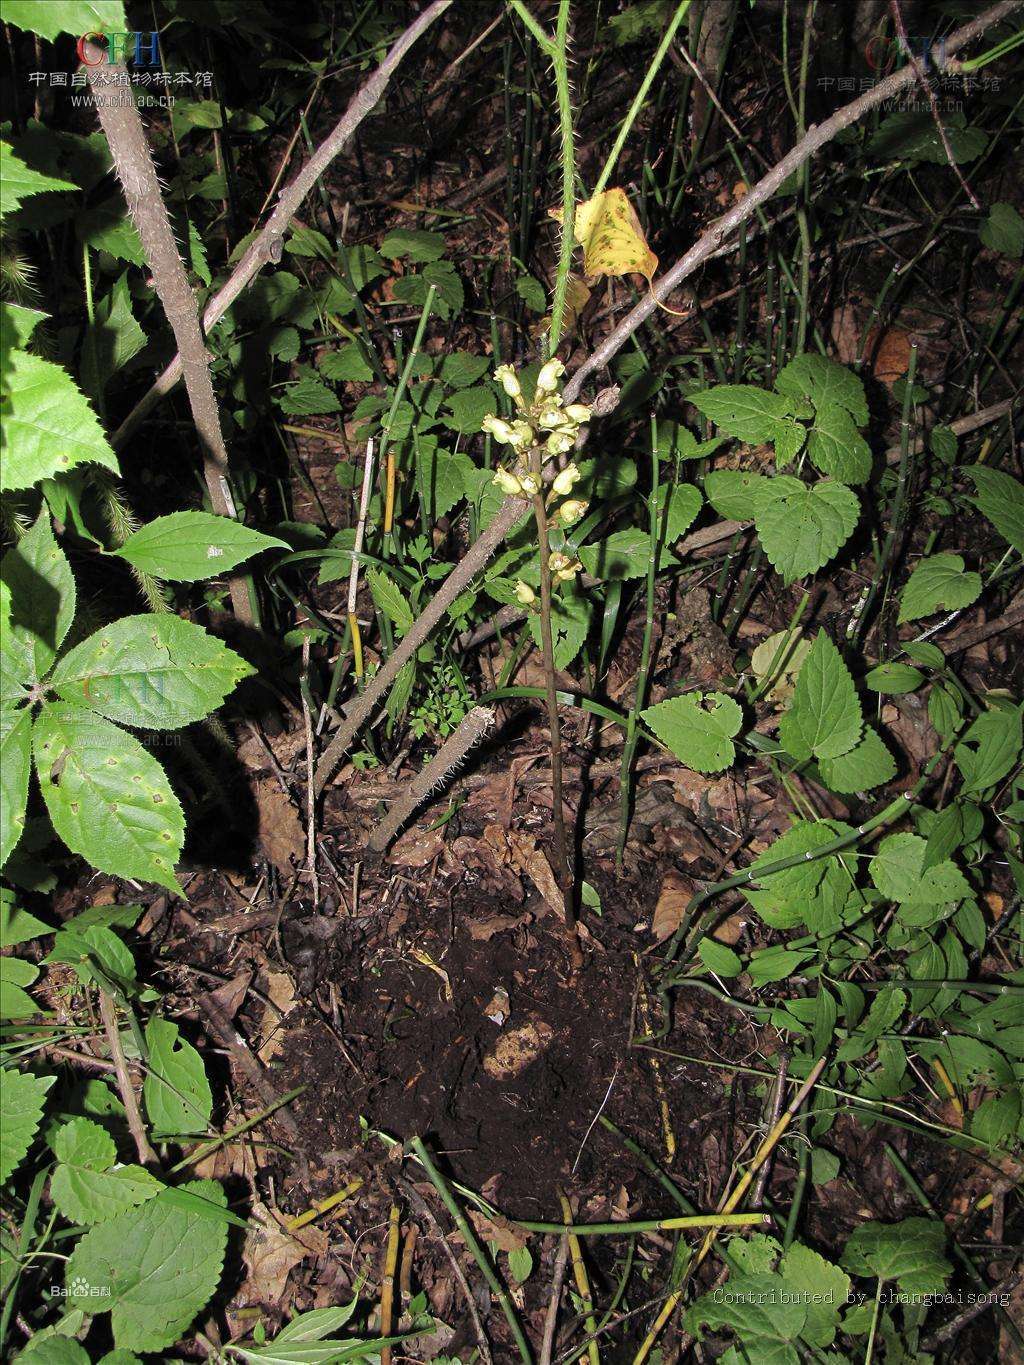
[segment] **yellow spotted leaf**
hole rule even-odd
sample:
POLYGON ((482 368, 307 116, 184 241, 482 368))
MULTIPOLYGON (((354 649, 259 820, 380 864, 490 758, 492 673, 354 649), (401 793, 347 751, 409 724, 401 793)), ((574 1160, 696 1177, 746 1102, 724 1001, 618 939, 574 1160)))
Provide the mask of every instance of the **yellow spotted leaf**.
MULTIPOLYGON (((620 276, 632 273, 642 274, 650 283, 659 261, 647 243, 637 215, 624 190, 613 187, 576 206, 573 232, 584 253, 584 273, 589 276, 605 275, 620 276)), ((552 210, 550 215, 558 221, 562 220, 562 210, 552 210)))
MULTIPOLYGON (((570 273, 567 281, 562 331, 564 336, 570 336, 575 329, 580 314, 591 297, 591 291, 579 276, 570 273)), ((550 314, 537 322, 531 330, 536 337, 547 334, 551 328, 551 318, 550 314)))

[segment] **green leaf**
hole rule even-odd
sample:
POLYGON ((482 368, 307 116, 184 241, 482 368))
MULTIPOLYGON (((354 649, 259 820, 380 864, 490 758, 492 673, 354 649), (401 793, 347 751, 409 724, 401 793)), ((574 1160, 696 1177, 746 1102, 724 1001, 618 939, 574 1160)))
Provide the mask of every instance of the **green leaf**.
POLYGON ((150 1173, 140 1166, 116 1166, 116 1149, 114 1141, 103 1126, 86 1118, 77 1118, 59 1127, 53 1139, 53 1147, 59 1163, 51 1179, 50 1193, 60 1212, 72 1222, 84 1224, 99 1223, 156 1196, 163 1187, 150 1173))
POLYGON ((0 1019, 18 1019, 27 1018, 39 1012, 39 1007, 29 994, 22 988, 33 983, 39 975, 39 969, 33 964, 15 957, 2 957, 0 961, 0 1019))
POLYGON ((668 699, 642 712, 640 717, 668 749, 688 767, 704 773, 720 772, 731 765, 735 758, 735 749, 732 740, 742 725, 742 711, 736 701, 721 693, 689 693, 668 699))
POLYGON ((462 390, 453 394, 446 400, 444 405, 451 413, 451 417, 444 417, 445 425, 452 430, 465 435, 472 435, 479 432, 484 418, 487 414, 494 414, 496 409, 496 400, 493 390, 488 386, 479 386, 462 390))
POLYGON ((534 276, 527 274, 518 278, 516 282, 516 292, 530 310, 537 313, 544 313, 547 305, 544 287, 534 276))
POLYGON ((276 396, 275 400, 286 415, 302 416, 333 413, 340 410, 341 404, 335 393, 317 378, 313 376, 306 376, 297 382, 287 386, 281 394, 276 396))
POLYGON ((96 632, 65 655, 54 670, 51 680, 59 696, 76 707, 87 707, 110 719, 138 728, 175 729, 202 719, 220 706, 239 681, 255 672, 252 666, 201 627, 170 613, 122 617, 96 632))
POLYGON ((790 401, 786 396, 749 385, 726 385, 717 386, 704 392, 689 395, 689 399, 705 417, 729 435, 752 445, 776 439, 782 422, 790 415, 790 401))
POLYGON ((431 284, 435 290, 432 307, 433 314, 445 319, 454 311, 460 310, 464 303, 464 292, 462 283, 453 266, 447 261, 436 261, 425 265, 421 273, 406 275, 395 281, 393 292, 395 300, 417 307, 424 307, 431 284))
POLYGON ((21 489, 83 463, 96 463, 119 474, 118 462, 92 409, 69 375, 58 365, 26 352, 13 351, 3 377, 10 400, 3 425, 1 489, 21 489))
POLYGON ((817 851, 834 840, 846 828, 834 822, 800 820, 788 829, 754 860, 749 869, 751 886, 764 888, 760 890, 744 889, 743 893, 764 921, 774 927, 783 928, 802 923, 815 927, 826 912, 833 889, 829 882, 836 878, 844 899, 850 882, 833 856, 814 856, 817 851), (792 867, 766 874, 763 869, 779 861, 797 859, 792 867))
POLYGON ((841 1259, 844 1267, 855 1274, 887 1281, 895 1280, 903 1292, 924 1294, 941 1292, 951 1272, 951 1267, 943 1254, 946 1243, 946 1230, 942 1223, 920 1218, 909 1218, 892 1226, 872 1221, 857 1228, 846 1243, 841 1259))
POLYGON ((871 452, 867 443, 857 430, 855 423, 849 412, 837 404, 830 403, 818 406, 808 442, 808 453, 812 461, 820 471, 848 484, 862 484, 870 478, 872 464, 871 452))
POLYGON ((985 151, 988 141, 986 133, 978 128, 966 126, 966 118, 962 112, 955 112, 942 120, 949 152, 930 112, 898 111, 886 118, 868 144, 867 153, 876 158, 898 158, 906 162, 923 161, 947 166, 951 154, 954 163, 961 164, 974 160, 985 151))
POLYGON ((0 894, 0 948, 7 948, 53 932, 53 928, 26 910, 14 904, 13 894, 5 889, 0 894))
POLYGON ((80 242, 94 249, 106 251, 117 259, 139 266, 145 263, 145 254, 138 233, 129 216, 122 196, 118 193, 104 202, 75 216, 75 230, 80 242))
MULTIPOLYGON (((576 586, 567 584, 565 590, 553 596, 551 621, 554 649, 554 662, 557 669, 565 669, 573 662, 588 634, 593 614, 593 607, 589 597, 576 586)), ((542 646, 539 614, 531 614, 528 623, 532 639, 539 650, 542 646)))
POLYGON ((979 227, 979 237, 983 245, 1012 259, 1020 260, 1024 254, 1024 218, 1012 204, 999 202, 993 205, 986 220, 979 227))
POLYGON ((3 646, 10 661, 7 666, 18 670, 23 680, 39 681, 48 671, 72 624, 76 607, 76 589, 70 565, 53 534, 48 509, 44 506, 37 519, 0 561, 0 577, 11 593, 11 628, 3 646))
POLYGON ((519 1284, 523 1284, 532 1274, 534 1266, 533 1257, 527 1246, 512 1248, 508 1253, 509 1270, 514 1280, 519 1284))
POLYGON ((337 349, 328 352, 317 362, 320 373, 325 379, 335 382, 357 382, 368 381, 373 378, 374 372, 358 343, 353 341, 337 349))
MULTIPOLYGON (((38 194, 52 191, 75 190, 79 187, 72 182, 60 179, 31 168, 16 154, 8 142, 0 140, 0 182, 3 186, 3 215, 13 213, 25 198, 38 194)), ((5 4, 5 17, 9 8, 5 4)))
POLYGON ((249 528, 230 518, 201 511, 182 511, 159 517, 141 527, 115 552, 137 569, 169 581, 182 582, 200 581, 231 570, 254 555, 271 548, 290 549, 286 541, 249 528))
POLYGON ((31 715, 28 707, 18 708, 0 705, 0 868, 4 865, 17 844, 24 830, 31 762, 31 715))
MULTIPOLYGON (((212 1296, 220 1277, 227 1237, 227 1224, 175 1206, 169 1190, 141 1206, 91 1228, 80 1238, 66 1266, 67 1287, 83 1282, 89 1291, 90 1312, 109 1312, 116 1346, 137 1352, 160 1351, 173 1345, 212 1296)), ((182 1187, 219 1207, 226 1208, 225 1192, 213 1181, 196 1181, 182 1187)))
POLYGON ((954 749, 954 759, 964 779, 963 794, 980 792, 1000 781, 1011 771, 1021 751, 1022 739, 1022 711, 1020 706, 988 710, 976 718, 954 749))
POLYGON ((944 553, 929 557, 919 562, 912 572, 900 598, 899 624, 916 620, 941 610, 952 611, 971 605, 981 593, 982 585, 980 574, 973 572, 965 572, 963 559, 959 555, 944 553))
POLYGON ((89 32, 125 32, 127 28, 123 0, 49 0, 42 6, 37 0, 3 0, 3 19, 24 30, 33 32, 52 42, 63 32, 76 37, 89 32))
POLYGON ((8 302, 1 302, 0 307, 0 353, 5 357, 13 349, 23 349, 27 346, 36 327, 50 315, 43 311, 8 302))
MULTIPOLYGON (((779 1272, 787 1289, 805 1305, 807 1317, 800 1335, 803 1340, 820 1349, 831 1345, 838 1330, 840 1309, 846 1305, 850 1287, 850 1279, 842 1270, 808 1247, 795 1242, 785 1254, 779 1266, 779 1272)), ((811 1157, 830 1157, 835 1164, 832 1179, 838 1170, 838 1159, 823 1149, 815 1149, 811 1157)))
POLYGON ((760 508, 755 512, 755 524, 766 555, 788 586, 795 579, 814 572, 830 560, 852 533, 859 517, 860 505, 855 493, 843 484, 824 480, 810 487, 792 476, 782 475, 768 481, 760 508))
POLYGON ((146 1041, 149 1052, 149 1068, 145 1078, 143 1091, 147 1115, 157 1137, 176 1137, 201 1133, 207 1130, 212 1110, 212 1096, 202 1058, 196 1049, 180 1035, 178 1024, 153 1016, 146 1026, 146 1041))
POLYGON ((925 868, 927 840, 911 833, 895 833, 880 842, 878 853, 869 862, 869 873, 874 886, 887 898, 903 904, 943 904, 961 900, 971 894, 970 887, 963 875, 953 862, 947 859, 925 868))
POLYGON ((445 242, 443 235, 434 232, 402 228, 391 230, 381 244, 380 254, 389 259, 407 258, 416 263, 431 262, 437 260, 444 254, 445 242))
POLYGON ((819 770, 825 784, 830 790, 842 794, 867 791, 892 780, 896 773, 896 763, 888 748, 874 729, 866 727, 862 740, 845 754, 835 758, 819 760, 819 770))
POLYGON ((659 532, 663 524, 665 529, 665 543, 669 544, 685 535, 700 510, 703 500, 701 493, 693 484, 683 484, 674 485, 663 484, 659 487, 656 508, 659 532))
MULTIPOLYGON (((58 1333, 51 1328, 53 1334, 48 1336, 38 1333, 32 1338, 25 1350, 16 1357, 17 1365, 90 1365, 90 1356, 76 1339, 58 1333)), ((129 1361, 110 1360, 116 1353, 112 1352, 103 1357, 103 1362, 108 1362, 112 1365, 129 1365, 137 1359, 132 1356, 129 1361)), ((81 1309, 70 1312, 67 1318, 61 1320, 62 1326, 74 1320, 73 1314, 83 1315, 81 1309)))
POLYGON ((46 1094, 56 1080, 55 1076, 37 1077, 5 1066, 0 1071, 0 1106, 5 1120, 0 1125, 0 1184, 5 1183, 12 1172, 27 1153, 41 1121, 46 1094))
POLYGON ((813 756, 819 759, 836 759, 847 753, 857 745, 862 733, 861 709, 852 678, 838 650, 823 630, 816 637, 798 675, 791 709, 783 716, 780 725, 780 740, 793 758, 803 761, 813 756))
POLYGON ((849 369, 821 355, 807 353, 793 358, 779 373, 774 385, 780 393, 799 400, 808 400, 818 409, 837 406, 845 410, 858 427, 866 426, 869 417, 863 381, 849 369))
POLYGON ((90 985, 98 981, 100 975, 111 979, 127 991, 133 990, 136 974, 135 964, 131 953, 119 937, 107 926, 99 923, 83 924, 81 915, 66 924, 56 935, 53 947, 44 960, 47 964, 65 963, 71 966, 83 985, 90 985))
POLYGON ((605 582, 645 577, 650 559, 650 539, 648 531, 638 526, 615 532, 604 540, 584 547, 579 552, 580 561, 589 573, 605 582))
POLYGON ((446 514, 466 495, 471 477, 475 470, 472 460, 463 452, 452 452, 442 448, 432 447, 425 441, 421 444, 417 460, 417 483, 431 519, 436 519, 446 514))
POLYGON ((1024 485, 1010 475, 977 463, 966 470, 975 482, 977 493, 975 501, 979 509, 1004 539, 1020 553, 1024 554, 1024 485))
POLYGON ((181 807, 160 765, 133 736, 95 715, 74 706, 58 703, 44 706, 34 726, 35 765, 42 793, 55 831, 71 851, 86 857, 97 869, 118 876, 153 881, 179 893, 172 869, 184 842, 184 820, 181 807))
POLYGON ((925 677, 919 670, 909 665, 893 662, 879 665, 868 671, 864 678, 864 683, 869 689, 882 694, 901 695, 914 691, 925 682, 925 677))
POLYGON ((699 955, 704 964, 710 971, 723 978, 731 978, 739 975, 742 970, 742 960, 730 947, 706 936, 699 941, 698 948, 699 955))
POLYGON ((771 480, 753 471, 731 470, 716 470, 706 474, 704 482, 705 496, 724 519, 744 521, 755 518, 763 506, 771 480))
POLYGON ((700 1337, 700 1327, 709 1327, 713 1330, 730 1329, 740 1338, 744 1348, 743 1353, 733 1352, 734 1360, 758 1361, 758 1365, 798 1365, 800 1358, 793 1344, 804 1330, 807 1322, 807 1307, 801 1296, 781 1294, 784 1283, 777 1274, 762 1273, 745 1275, 731 1275, 724 1290, 712 1291, 697 1299, 686 1314, 687 1329, 700 1337))
POLYGON ((414 617, 412 609, 407 597, 388 575, 383 571, 369 568, 366 576, 375 605, 398 629, 403 635, 413 624, 414 617))
POLYGON ((96 304, 93 321, 86 329, 83 343, 80 374, 82 387, 94 402, 100 403, 109 380, 147 345, 147 337, 134 316, 125 272, 113 286, 109 294, 96 304))
POLYGON ((441 381, 452 388, 461 389, 477 383, 487 372, 492 362, 491 356, 479 355, 464 351, 451 351, 443 356, 439 373, 441 381))

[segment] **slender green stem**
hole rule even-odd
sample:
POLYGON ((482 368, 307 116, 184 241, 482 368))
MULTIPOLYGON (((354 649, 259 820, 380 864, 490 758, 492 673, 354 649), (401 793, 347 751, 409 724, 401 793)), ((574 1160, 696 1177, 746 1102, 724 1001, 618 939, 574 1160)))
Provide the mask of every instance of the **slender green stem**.
POLYGON ((664 34, 657 50, 628 111, 593 191, 593 198, 603 191, 608 182, 634 123, 645 102, 649 90, 667 54, 670 45, 681 22, 690 7, 691 0, 681 0, 664 34))
POLYGON ((555 43, 549 50, 554 68, 559 118, 561 163, 562 169, 562 219, 559 257, 552 306, 549 356, 555 356, 560 339, 575 236, 575 162, 572 115, 568 71, 568 28, 570 0, 560 0, 555 43))
MULTIPOLYGON (((527 1365, 531 1365, 530 1349, 507 1292, 499 1280, 485 1252, 481 1246, 472 1228, 433 1161, 421 1138, 417 1136, 411 1139, 410 1145, 452 1217, 492 1292, 498 1299, 516 1343, 521 1358, 527 1365)), ((564 1230, 561 1225, 554 1225, 559 1234, 564 1230)))

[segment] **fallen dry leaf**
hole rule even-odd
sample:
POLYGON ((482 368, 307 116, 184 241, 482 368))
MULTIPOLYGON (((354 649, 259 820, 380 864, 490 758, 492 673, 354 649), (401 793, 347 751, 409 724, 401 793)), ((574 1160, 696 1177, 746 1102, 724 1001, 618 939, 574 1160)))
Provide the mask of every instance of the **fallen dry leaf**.
POLYGON ((442 829, 426 830, 413 827, 394 844, 387 861, 396 866, 415 868, 423 867, 429 864, 443 852, 444 838, 442 829))
POLYGON ((487 1242, 496 1244, 499 1250, 507 1253, 521 1249, 528 1243, 528 1233, 498 1214, 490 1217, 475 1209, 467 1209, 468 1216, 479 1236, 487 1242))
POLYGON ((888 387, 892 387, 896 380, 904 376, 908 371, 912 342, 911 335, 899 328, 889 328, 879 337, 878 328, 872 327, 867 334, 865 352, 866 356, 873 358, 872 371, 875 378, 888 387))
POLYGON ((249 1282, 253 1297, 264 1303, 275 1306, 283 1304, 287 1295, 286 1281, 291 1270, 310 1253, 307 1248, 280 1227, 267 1207, 261 1203, 255 1203, 250 1214, 250 1225, 243 1249, 243 1258, 249 1273, 249 1282))
POLYGON ((264 1008, 260 1029, 262 1041, 258 1051, 259 1059, 267 1064, 281 1052, 284 1041, 283 1020, 296 1005, 293 983, 289 975, 282 972, 268 972, 266 990, 267 1002, 264 1008))
POLYGON ((495 1079, 506 1079, 517 1076, 536 1060, 551 1042, 555 1032, 544 1021, 531 1021, 503 1034, 483 1060, 483 1066, 488 1075, 495 1079))
POLYGON ((292 859, 301 862, 305 852, 305 835, 295 807, 292 802, 275 781, 259 781, 256 786, 256 798, 259 816, 259 840, 266 855, 278 870, 287 875, 292 871, 292 859))
POLYGON ((664 942, 674 934, 680 924, 687 905, 695 893, 695 886, 691 879, 671 869, 665 876, 653 916, 650 931, 657 942, 664 942))

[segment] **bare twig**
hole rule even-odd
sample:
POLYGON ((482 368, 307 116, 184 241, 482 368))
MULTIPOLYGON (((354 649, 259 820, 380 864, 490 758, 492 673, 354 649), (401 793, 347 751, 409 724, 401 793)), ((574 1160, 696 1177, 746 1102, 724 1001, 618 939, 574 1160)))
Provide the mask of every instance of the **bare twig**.
POLYGON ((128 1068, 117 1022, 114 1004, 110 996, 101 989, 99 995, 100 1014, 116 1075, 119 1093, 126 1112, 126 1121, 135 1146, 140 1164, 147 1166, 156 1163, 156 1154, 149 1142, 128 1068))
MULTIPOLYGON (((174 334, 193 418, 202 449, 204 476, 215 513, 234 519, 236 514, 228 482, 228 458, 210 371, 210 360, 199 324, 197 304, 177 248, 139 112, 133 97, 119 92, 130 91, 126 68, 120 63, 105 63, 107 53, 94 44, 84 43, 90 63, 86 68, 98 118, 109 145, 114 167, 153 276, 154 287, 174 334)), ((238 619, 252 624, 254 616, 245 575, 232 574, 229 581, 233 610, 238 619)))
POLYGON ((404 824, 427 798, 431 791, 441 786, 453 770, 459 766, 473 747, 481 740, 494 721, 494 711, 478 706, 469 712, 431 761, 416 778, 407 783, 404 793, 394 802, 386 819, 376 826, 368 842, 368 852, 377 855, 382 854, 404 824))
POLYGON ((540 1365, 551 1365, 557 1326, 558 1314, 569 1255, 569 1243, 567 1235, 560 1238, 552 1269, 552 1284, 545 1321, 541 1349, 538 1360, 540 1365))
POLYGON ((308 690, 310 655, 310 641, 307 633, 302 640, 302 665, 303 685, 300 689, 305 743, 306 775, 306 862, 311 888, 314 913, 318 913, 320 904, 320 887, 316 856, 316 802, 313 788, 314 768, 314 747, 312 721, 308 690))
MULTIPOLYGON (((339 122, 281 194, 268 221, 250 245, 227 281, 208 304, 203 317, 203 329, 207 333, 267 263, 280 261, 284 233, 306 196, 334 158, 341 152, 360 124, 382 97, 394 72, 409 49, 449 6, 453 0, 434 0, 400 37, 379 67, 355 95, 339 122)), ((182 376, 181 347, 179 340, 179 352, 129 414, 111 439, 115 449, 123 445, 162 397, 171 390, 182 376)))
POLYGON ((955 1338, 964 1327, 990 1308, 994 1306, 1005 1296, 1009 1296, 1017 1287, 1024 1277, 1018 1272, 1007 1277, 992 1289, 990 1293, 977 1296, 976 1302, 921 1342, 921 1349, 928 1352, 935 1351, 946 1342, 955 1338))

